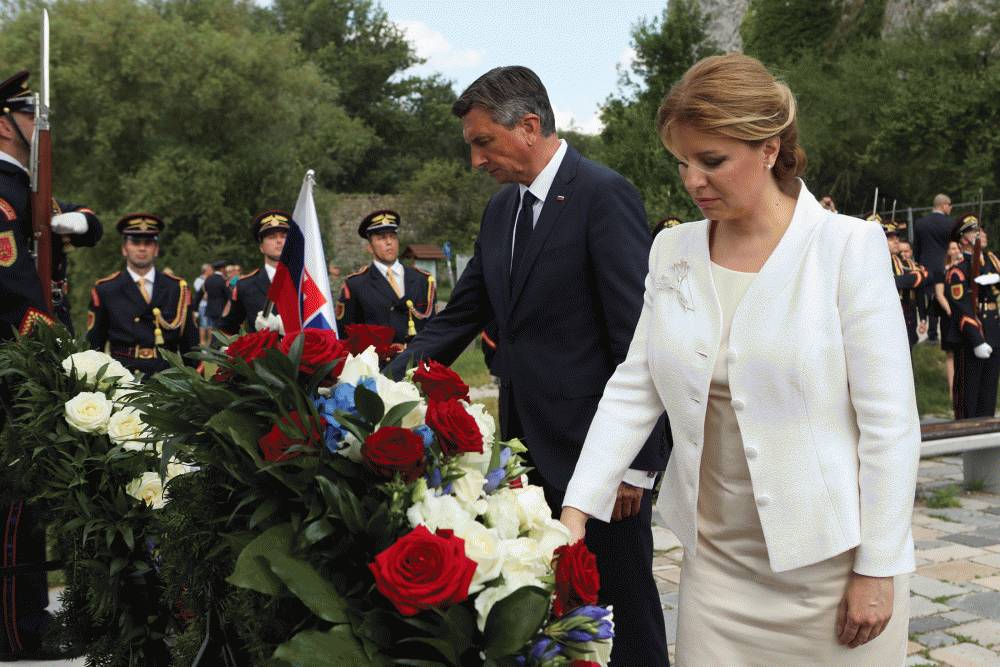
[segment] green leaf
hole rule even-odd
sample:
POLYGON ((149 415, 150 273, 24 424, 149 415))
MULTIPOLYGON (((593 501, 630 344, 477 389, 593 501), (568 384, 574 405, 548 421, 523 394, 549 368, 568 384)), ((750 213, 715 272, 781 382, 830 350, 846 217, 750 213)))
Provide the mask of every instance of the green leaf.
POLYGON ((255 460, 259 459, 259 454, 255 422, 247 419, 246 415, 230 410, 226 410, 216 414, 206 422, 205 427, 216 432, 229 437, 252 456, 255 460))
POLYGON ((528 586, 521 588, 495 604, 487 619, 484 633, 485 637, 484 649, 487 656, 495 659, 513 654, 522 649, 537 633, 547 618, 549 609, 549 594, 541 588, 528 586))
POLYGON ((267 559, 271 557, 290 554, 294 533, 292 525, 287 522, 270 528, 255 538, 239 553, 233 573, 225 580, 236 587, 249 589, 272 596, 277 596, 283 592, 284 586, 281 580, 271 570, 267 559))
POLYGON ((376 661, 369 659, 360 641, 353 634, 349 625, 338 625, 326 632, 308 630, 298 633, 289 641, 279 646, 272 657, 287 661, 297 667, 328 667, 331 663, 331 658, 335 655, 337 664, 350 665, 360 667, 384 664, 384 661, 376 661))
POLYGON ((292 593, 315 614, 323 620, 333 623, 348 623, 348 605, 330 581, 324 577, 308 562, 289 556, 277 554, 270 556, 270 569, 280 578, 292 593))
POLYGON ((278 508, 278 502, 273 499, 269 499, 261 503, 250 517, 248 525, 250 528, 254 528, 273 514, 278 508))
POLYGON ((355 405, 359 414, 371 424, 377 424, 383 418, 385 411, 384 403, 377 393, 368 389, 361 384, 358 384, 355 390, 355 405))
POLYGON ((329 536, 335 532, 333 525, 325 518, 314 521, 307 526, 303 533, 303 537, 307 544, 314 544, 329 536))
POLYGON ((380 426, 400 426, 404 417, 421 403, 418 401, 408 401, 397 405, 390 409, 386 415, 382 418, 380 426))

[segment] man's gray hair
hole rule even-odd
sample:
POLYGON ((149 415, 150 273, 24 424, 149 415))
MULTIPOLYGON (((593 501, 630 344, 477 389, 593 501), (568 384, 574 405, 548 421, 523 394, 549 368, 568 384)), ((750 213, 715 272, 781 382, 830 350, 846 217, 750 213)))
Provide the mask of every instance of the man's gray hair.
POLYGON ((949 196, 945 194, 937 194, 933 200, 933 208, 940 208, 951 204, 951 200, 949 196))
POLYGON ((494 68, 481 76, 463 91, 452 107, 453 114, 459 118, 463 117, 474 107, 480 107, 489 112, 493 121, 509 129, 514 127, 523 116, 530 113, 539 116, 542 136, 548 136, 555 132, 555 123, 554 114, 544 86, 537 75, 527 67, 519 66, 507 66, 494 68))

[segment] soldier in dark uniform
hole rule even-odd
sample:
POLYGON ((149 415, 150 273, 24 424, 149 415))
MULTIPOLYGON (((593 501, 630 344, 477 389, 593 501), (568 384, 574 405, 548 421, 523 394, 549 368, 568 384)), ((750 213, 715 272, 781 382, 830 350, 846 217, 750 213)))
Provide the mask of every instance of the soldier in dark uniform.
MULTIPOLYGON (((24 239, 30 238, 32 217, 30 183, 27 165, 30 158, 33 117, 33 99, 27 89, 28 72, 24 71, 0 84, 0 93, 3 97, 3 126, 0 130, 0 199, 4 202, 0 207, 0 216, 10 222, 10 211, 23 229, 24 239)), ((91 210, 81 206, 53 200, 51 284, 53 311, 58 318, 73 334, 73 328, 68 308, 67 253, 75 247, 95 245, 102 235, 102 227, 97 217, 91 210)), ((0 230, 0 269, 5 268, 3 256, 9 247, 12 255, 18 244, 10 243, 10 236, 0 230)), ((5 279, 4 293, 28 286, 12 284, 8 286, 5 279)), ((25 250, 20 253, 26 266, 31 263, 29 253, 25 250)), ((8 337, 10 327, 7 323, 1 336, 8 337)))
POLYGON ((918 290, 927 278, 927 272, 921 267, 904 263, 899 254, 899 236, 901 226, 894 221, 884 222, 879 215, 874 214, 867 219, 881 223, 885 232, 891 258, 892 270, 904 317, 909 342, 911 349, 918 342, 918 327, 923 318, 924 309, 920 304, 920 294, 918 290))
MULTIPOLYGON (((0 341, 13 339, 15 330, 26 335, 37 321, 53 322, 46 311, 43 292, 30 251, 32 234, 30 181, 26 166, 30 158, 30 140, 34 130, 33 100, 27 86, 28 72, 21 72, 0 84, 0 232, 0 341)), ((45 559, 45 525, 38 507, 18 501, 0 507, 0 591, 0 660, 61 658, 64 654, 58 647, 43 645, 43 635, 51 620, 45 609, 49 603, 45 559)), ((8 390, 0 381, 0 428, 7 419, 8 390)))
MULTIPOLYGON (((252 223, 252 231, 258 242, 260 251, 264 257, 264 270, 257 269, 241 277, 232 291, 230 300, 219 326, 220 330, 229 335, 238 333, 241 325, 245 326, 247 332, 256 332, 256 317, 265 310, 268 304, 267 294, 284 246, 292 215, 284 211, 273 209, 257 214, 252 223)), ((271 304, 271 312, 275 312, 273 304, 271 304)))
POLYGON ((669 229, 683 223, 681 219, 675 216, 669 216, 657 222, 652 231, 653 238, 665 229, 669 229))
POLYGON ((1000 282, 1000 268, 991 253, 986 253, 981 267, 974 266, 974 246, 979 243, 979 221, 975 214, 960 216, 952 236, 963 248, 964 259, 950 268, 946 275, 946 295, 952 310, 951 327, 957 330, 957 338, 961 341, 955 353, 955 371, 953 391, 953 402, 956 419, 993 416, 995 412, 998 380, 1000 380, 1000 356, 994 352, 1000 345, 1000 320, 997 309, 998 286, 1000 282))
MULTIPOLYGON (((109 345, 111 354, 131 370, 140 371, 148 376, 169 366, 159 353, 159 348, 183 354, 198 347, 198 332, 190 310, 190 292, 185 281, 156 270, 154 264, 159 248, 158 238, 165 225, 158 216, 142 213, 128 214, 117 222, 117 229, 123 236, 122 253, 126 260, 126 268, 97 281, 91 292, 87 339, 93 349, 104 350, 105 344, 109 345)), ((193 367, 197 362, 186 360, 193 367)))
POLYGON ((374 324, 392 327, 395 331, 394 343, 401 346, 414 337, 434 314, 436 290, 433 277, 429 273, 414 267, 405 267, 398 261, 399 247, 397 232, 400 222, 399 214, 389 210, 378 210, 363 218, 358 231, 360 236, 368 241, 368 247, 374 258, 373 262, 358 272, 347 277, 341 289, 336 315, 340 331, 345 331, 345 327, 352 324, 374 324))

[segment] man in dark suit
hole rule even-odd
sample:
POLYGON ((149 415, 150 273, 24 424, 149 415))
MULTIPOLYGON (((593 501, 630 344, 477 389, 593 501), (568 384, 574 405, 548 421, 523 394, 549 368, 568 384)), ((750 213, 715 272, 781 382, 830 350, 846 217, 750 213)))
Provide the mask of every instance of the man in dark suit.
MULTIPOLYGON (((464 139, 470 144, 472 165, 508 185, 487 203, 473 255, 444 309, 386 370, 391 376, 400 374, 410 358, 428 357, 450 365, 490 321, 496 321, 498 344, 492 370, 500 379, 501 434, 503 438, 522 437, 536 472, 532 482, 541 484, 556 516, 605 385, 617 364, 624 360, 641 310, 651 237, 639 194, 621 175, 586 159, 556 136, 553 113, 543 84, 531 70, 523 67, 503 67, 489 71, 470 86, 453 105, 453 113, 462 118, 464 139)), ((612 522, 590 521, 585 540, 596 556, 601 577, 601 603, 614 604, 616 628, 612 665, 668 665, 663 616, 652 574, 651 491, 656 474, 665 467, 669 450, 665 420, 660 421, 620 488, 612 522)))
MULTIPOLYGON (((142 213, 125 215, 116 225, 123 238, 122 253, 127 260, 124 269, 97 281, 92 290, 86 337, 92 349, 103 351, 108 344, 111 355, 132 371, 140 371, 147 377, 170 366, 160 355, 161 348, 182 354, 198 347, 198 332, 191 313, 191 295, 185 281, 156 269, 154 265, 159 249, 159 236, 165 225, 158 216, 142 213)), ((185 360, 193 367, 197 361, 185 360)))
POLYGON ((368 242, 368 250, 374 258, 372 263, 344 280, 336 308, 336 316, 339 330, 346 335, 346 327, 353 324, 367 324, 391 327, 395 332, 393 341, 398 349, 421 331, 434 315, 436 294, 435 281, 429 273, 418 268, 405 266, 398 261, 399 245, 397 232, 401 222, 400 214, 390 210, 378 210, 369 214, 361 221, 357 233, 368 242))
POLYGON ((252 222, 253 233, 258 242, 260 251, 264 258, 264 270, 257 269, 239 279, 232 290, 230 300, 218 325, 220 330, 229 335, 233 335, 239 332, 241 325, 245 325, 247 333, 256 331, 256 320, 258 315, 266 310, 276 313, 273 304, 271 309, 267 309, 268 300, 267 294, 283 249, 292 215, 282 210, 271 209, 258 214, 252 222))
MULTIPOLYGON (((946 252, 955 222, 950 215, 952 207, 950 198, 945 193, 934 196, 932 213, 917 220, 914 227, 913 249, 917 262, 931 272, 943 272, 946 252)), ((929 281, 925 284, 924 293, 928 304, 928 340, 937 341, 938 332, 939 310, 933 290, 933 284, 929 281)))
POLYGON ((226 283, 226 278, 222 272, 226 264, 224 260, 212 262, 213 273, 205 279, 203 288, 206 300, 206 308, 205 315, 211 337, 211 331, 219 328, 225 307, 229 298, 229 290, 226 283))

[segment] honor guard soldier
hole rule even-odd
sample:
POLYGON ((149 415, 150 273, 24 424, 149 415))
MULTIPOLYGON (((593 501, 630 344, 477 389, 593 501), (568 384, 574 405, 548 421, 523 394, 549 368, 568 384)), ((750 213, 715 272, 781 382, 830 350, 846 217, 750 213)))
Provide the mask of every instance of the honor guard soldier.
MULTIPOLYGON (((28 71, 22 71, 0 84, 0 194, 0 294, 3 305, 0 309, 0 339, 10 338, 12 326, 26 333, 32 322, 45 317, 44 294, 37 277, 30 250, 29 239, 33 238, 30 177, 27 166, 30 160, 34 120, 34 98, 27 85, 28 71)), ((54 314, 73 333, 67 302, 68 286, 66 281, 67 253, 75 247, 95 245, 102 235, 102 227, 96 215, 86 207, 53 201, 52 233, 52 301, 54 314)))
POLYGON ((656 236, 662 231, 676 226, 682 224, 683 221, 679 218, 675 216, 669 216, 657 222, 652 231, 653 238, 656 236))
POLYGON ((912 266, 903 262, 899 255, 899 235, 902 227, 894 221, 883 222, 878 213, 868 216, 868 220, 881 224, 885 233, 891 259, 892 270, 904 317, 909 342, 911 349, 918 342, 918 324, 922 318, 923 310, 920 304, 918 290, 927 278, 926 272, 920 267, 912 266))
MULTIPOLYGON (((156 215, 135 212, 118 220, 117 228, 123 239, 122 254, 126 259, 126 268, 97 281, 91 292, 87 338, 91 348, 103 351, 107 343, 110 354, 131 370, 140 371, 147 376, 167 368, 170 364, 161 357, 159 350, 163 349, 183 354, 198 347, 198 332, 190 311, 190 293, 185 280, 155 270, 155 264, 159 248, 158 238, 165 225, 156 215)), ((193 367, 197 362, 186 360, 193 367)))
POLYGON ((336 310, 337 321, 341 332, 346 332, 345 327, 352 324, 374 324, 392 327, 395 331, 394 343, 402 345, 415 336, 434 314, 436 292, 434 278, 428 272, 412 267, 405 267, 398 261, 399 247, 397 231, 401 223, 399 214, 390 210, 378 210, 363 218, 358 230, 360 236, 368 241, 368 248, 374 258, 373 262, 358 272, 347 277, 342 288, 336 310))
POLYGON ((290 225, 291 214, 281 210, 273 209, 257 214, 252 223, 252 231, 259 245, 260 251, 264 258, 264 270, 257 269, 239 279, 232 291, 230 300, 219 326, 224 333, 231 335, 238 333, 242 324, 248 333, 256 331, 256 321, 259 314, 266 316, 276 311, 273 304, 269 302, 267 295, 281 255, 290 225))
POLYGON ((953 390, 953 402, 956 419, 993 416, 995 412, 998 379, 1000 379, 1000 357, 993 351, 1000 346, 1000 320, 997 309, 998 286, 1000 282, 1000 267, 991 253, 987 253, 984 263, 979 245, 979 220, 975 214, 959 216, 952 238, 962 246, 964 259, 950 268, 946 275, 946 295, 952 310, 951 327, 957 330, 957 339, 961 341, 955 353, 955 370, 953 390))

